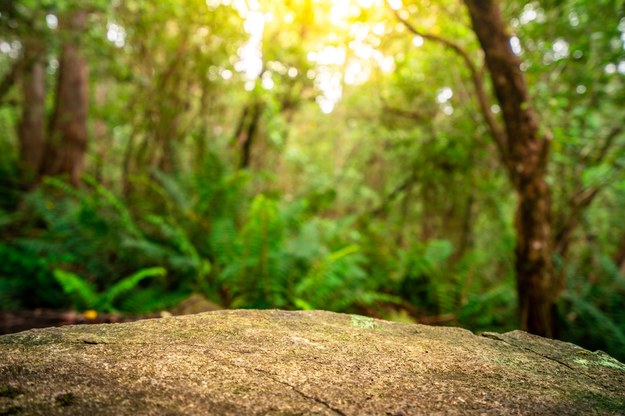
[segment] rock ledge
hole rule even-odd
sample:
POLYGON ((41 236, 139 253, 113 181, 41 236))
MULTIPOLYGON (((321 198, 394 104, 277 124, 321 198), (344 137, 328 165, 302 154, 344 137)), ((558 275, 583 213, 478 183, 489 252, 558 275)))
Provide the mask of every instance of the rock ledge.
POLYGON ((487 333, 479 337, 464 329, 394 323, 357 316, 320 311, 230 310, 120 324, 82 325, 29 331, 0 337, 0 415, 414 415, 533 414, 548 415, 581 414, 610 415, 625 414, 625 365, 601 352, 593 353, 571 344, 549 340, 516 331, 504 334, 487 333))

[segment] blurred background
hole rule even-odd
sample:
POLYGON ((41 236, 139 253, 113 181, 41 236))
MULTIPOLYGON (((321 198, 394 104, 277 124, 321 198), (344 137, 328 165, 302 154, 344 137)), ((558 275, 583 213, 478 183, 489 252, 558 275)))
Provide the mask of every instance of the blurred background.
POLYGON ((549 335, 625 359, 625 2, 621 0, 501 1, 501 22, 491 19, 482 24, 506 31, 494 41, 506 44, 510 66, 524 83, 514 85, 523 98, 514 108, 497 87, 498 69, 488 64, 487 41, 471 23, 477 16, 471 1, 291 0, 0 0, 0 304, 6 332, 63 321, 120 319, 184 312, 186 305, 200 305, 199 310, 226 308, 326 309, 406 322, 460 326, 476 331, 536 330, 526 318, 536 310, 549 310, 549 335), (538 117, 528 141, 515 138, 514 115, 538 117), (542 192, 540 198, 522 186, 518 174, 528 165, 542 192), (533 261, 533 249, 541 255, 540 267, 529 274, 523 257, 533 261), (536 281, 546 296, 524 299, 536 281), (533 229, 541 229, 542 240, 527 240, 533 229), (535 208, 521 204, 539 198, 535 208), (530 220, 517 220, 525 208, 530 220))

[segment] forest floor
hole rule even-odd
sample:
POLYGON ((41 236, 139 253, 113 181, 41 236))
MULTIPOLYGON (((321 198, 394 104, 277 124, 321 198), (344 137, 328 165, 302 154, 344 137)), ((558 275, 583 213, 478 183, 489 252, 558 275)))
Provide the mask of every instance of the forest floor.
POLYGON ((37 309, 33 310, 9 311, 0 311, 0 335, 14 333, 36 328, 54 327, 67 325, 129 322, 149 318, 155 318, 163 316, 162 314, 150 314, 129 316, 111 313, 95 313, 88 311, 83 313, 75 311, 63 311, 47 309, 37 309))
POLYGON ((36 328, 55 327, 69 325, 131 322, 143 319, 156 318, 175 315, 184 315, 223 309, 220 305, 214 303, 197 294, 193 294, 176 306, 166 311, 146 314, 125 315, 117 313, 104 313, 92 311, 85 311, 42 309, 11 311, 0 311, 0 335, 14 333, 36 328))

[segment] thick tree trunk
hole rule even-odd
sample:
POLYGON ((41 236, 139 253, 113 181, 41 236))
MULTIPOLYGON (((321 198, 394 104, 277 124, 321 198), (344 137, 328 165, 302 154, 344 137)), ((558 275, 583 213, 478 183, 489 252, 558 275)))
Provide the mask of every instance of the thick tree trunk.
POLYGON ((74 185, 78 185, 84 168, 84 160, 88 139, 87 124, 88 102, 88 66, 79 46, 79 37, 86 27, 88 13, 80 10, 67 15, 62 23, 62 27, 68 37, 62 45, 56 99, 45 156, 41 171, 42 175, 54 175, 67 174, 74 185))
POLYGON ((554 307, 561 285, 554 273, 552 258, 551 203, 549 186, 545 180, 549 149, 549 138, 540 132, 537 114, 530 105, 530 98, 518 57, 512 52, 509 33, 496 0, 465 0, 475 32, 484 52, 486 64, 490 73, 495 94, 501 107, 505 128, 505 141, 500 148, 501 158, 508 170, 509 176, 517 193, 518 201, 515 224, 517 240, 516 245, 516 268, 521 324, 522 329, 536 334, 550 337, 554 335, 554 307))
POLYGON ((522 186, 517 189, 518 201, 515 225, 516 229, 516 269, 521 325, 523 329, 535 334, 550 337, 555 335, 554 318, 555 302, 561 289, 561 284, 556 277, 553 266, 552 257, 553 252, 550 219, 551 209, 549 188, 543 176, 537 175, 531 178, 523 178, 522 186))
POLYGON ((35 182, 41 165, 45 147, 45 110, 46 76, 45 65, 43 57, 44 49, 36 39, 27 39, 24 43, 24 53, 22 62, 21 83, 23 98, 21 118, 18 129, 20 161, 24 183, 29 186, 35 182))

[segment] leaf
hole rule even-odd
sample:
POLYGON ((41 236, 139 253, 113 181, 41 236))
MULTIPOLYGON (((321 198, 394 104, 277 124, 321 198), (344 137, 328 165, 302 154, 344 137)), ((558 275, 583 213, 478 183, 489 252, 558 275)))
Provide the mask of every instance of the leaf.
POLYGON ((587 187, 593 187, 601 185, 607 181, 611 178, 613 168, 606 164, 601 164, 603 165, 593 166, 586 169, 583 173, 582 178, 583 184, 587 187))
POLYGON ((119 296, 134 289, 141 281, 147 278, 161 276, 166 276, 166 270, 161 267, 154 267, 152 268, 142 269, 118 282, 105 293, 102 299, 102 307, 111 307, 114 300, 119 296))
POLYGON ((76 298, 77 301, 82 303, 84 308, 92 308, 98 303, 99 297, 93 285, 78 275, 59 269, 55 269, 53 273, 55 278, 59 283, 65 292, 69 295, 76 298))
POLYGON ((134 221, 128 209, 121 200, 110 191, 99 183, 93 178, 87 175, 86 175, 84 179, 86 183, 88 183, 93 186, 97 193, 115 209, 116 209, 119 214, 126 231, 135 237, 141 237, 142 233, 141 231, 134 221))
POLYGON ((315 309, 314 306, 302 299, 298 298, 297 297, 294 301, 295 306, 300 309, 305 310, 313 310, 315 309))

